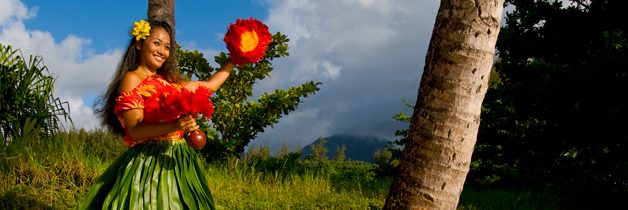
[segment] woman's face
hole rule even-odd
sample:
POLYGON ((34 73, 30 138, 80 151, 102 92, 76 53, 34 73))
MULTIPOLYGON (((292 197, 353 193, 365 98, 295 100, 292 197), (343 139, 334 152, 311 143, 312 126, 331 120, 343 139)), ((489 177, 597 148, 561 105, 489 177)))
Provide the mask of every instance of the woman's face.
POLYGON ((138 46, 140 51, 140 64, 145 66, 152 70, 159 69, 169 56, 170 49, 171 45, 170 40, 170 36, 164 28, 156 27, 151 30, 151 35, 138 46))

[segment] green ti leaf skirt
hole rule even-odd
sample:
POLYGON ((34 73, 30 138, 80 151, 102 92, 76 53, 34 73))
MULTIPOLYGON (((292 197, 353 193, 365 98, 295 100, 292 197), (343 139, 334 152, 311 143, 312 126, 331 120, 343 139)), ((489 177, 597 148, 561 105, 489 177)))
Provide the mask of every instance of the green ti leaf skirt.
POLYGON ((204 175, 206 171, 197 152, 185 143, 184 139, 173 141, 150 141, 133 147, 124 152, 99 178, 94 184, 79 209, 215 209, 213 199, 204 175))

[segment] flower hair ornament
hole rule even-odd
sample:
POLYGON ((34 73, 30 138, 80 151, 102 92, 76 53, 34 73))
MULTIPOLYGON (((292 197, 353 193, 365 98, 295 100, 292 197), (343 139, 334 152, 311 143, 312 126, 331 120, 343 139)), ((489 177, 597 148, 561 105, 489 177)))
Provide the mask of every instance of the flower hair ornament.
POLYGON ((146 39, 149 35, 150 37, 150 30, 151 28, 149 23, 144 20, 140 20, 139 22, 134 22, 134 26, 130 33, 131 35, 135 37, 136 41, 138 41, 141 39, 146 39))

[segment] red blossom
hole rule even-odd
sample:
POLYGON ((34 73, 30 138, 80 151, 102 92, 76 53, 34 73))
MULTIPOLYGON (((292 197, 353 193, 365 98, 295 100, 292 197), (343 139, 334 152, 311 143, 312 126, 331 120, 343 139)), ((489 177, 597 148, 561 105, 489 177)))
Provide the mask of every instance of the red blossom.
POLYGON ((267 26, 258 20, 251 17, 250 19, 236 19, 236 24, 230 24, 224 38, 228 50, 229 50, 232 62, 236 64, 245 64, 258 62, 265 54, 268 45, 272 40, 267 26))
POLYGON ((145 117, 153 116, 159 120, 173 120, 184 114, 190 114, 194 115, 201 113, 206 120, 210 119, 213 113, 213 104, 210 99, 212 92, 208 89, 201 86, 193 92, 184 88, 179 91, 177 90, 164 92, 158 96, 159 100, 153 100, 153 102, 145 104, 145 117))

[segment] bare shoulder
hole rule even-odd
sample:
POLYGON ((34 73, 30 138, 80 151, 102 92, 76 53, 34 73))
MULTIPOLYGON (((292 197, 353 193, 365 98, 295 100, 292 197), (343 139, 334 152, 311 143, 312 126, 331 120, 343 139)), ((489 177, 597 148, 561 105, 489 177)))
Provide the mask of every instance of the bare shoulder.
POLYGON ((134 88, 142 82, 142 78, 134 72, 130 71, 131 72, 126 72, 122 78, 121 83, 120 81, 119 91, 124 92, 132 91, 134 88))

